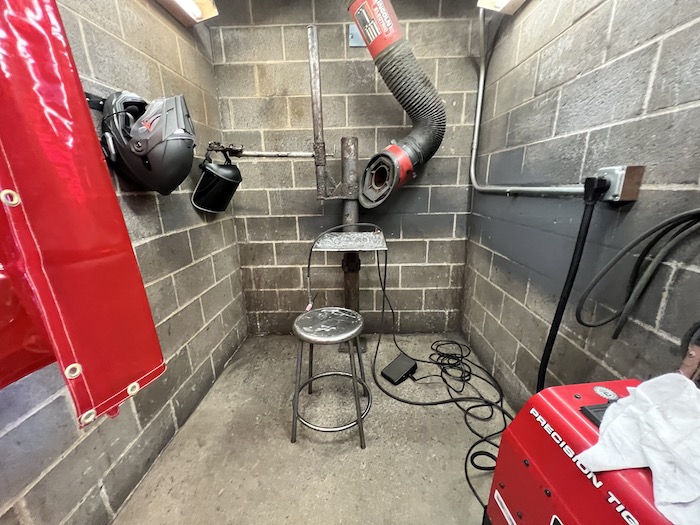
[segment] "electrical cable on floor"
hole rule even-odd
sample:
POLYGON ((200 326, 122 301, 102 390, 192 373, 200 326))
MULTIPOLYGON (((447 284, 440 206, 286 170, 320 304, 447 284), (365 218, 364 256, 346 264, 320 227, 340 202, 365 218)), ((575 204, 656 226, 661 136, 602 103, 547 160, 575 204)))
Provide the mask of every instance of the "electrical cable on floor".
POLYGON ((671 251, 686 239, 700 230, 700 209, 695 209, 677 215, 668 219, 649 229, 621 249, 594 277, 582 293, 576 308, 576 320, 585 327, 599 327, 617 320, 612 337, 617 338, 629 317, 656 274, 660 266, 671 251), (629 278, 626 296, 622 308, 614 310, 609 316, 596 320, 584 320, 583 311, 592 292, 609 272, 626 256, 632 252, 635 248, 648 240, 648 242, 639 255, 629 278))
MULTIPOLYGON (((378 388, 389 397, 404 404, 427 407, 454 404, 462 411, 466 426, 477 439, 468 449, 465 459, 464 467, 466 481, 475 497, 484 508, 487 506, 476 490, 470 476, 470 468, 481 472, 495 470, 496 454, 485 450, 478 450, 479 447, 488 447, 497 450, 499 446, 497 439, 503 432, 513 417, 504 407, 504 393, 494 376, 470 357, 472 351, 468 346, 457 341, 439 340, 432 343, 429 359, 418 359, 407 354, 400 346, 396 338, 396 313, 386 291, 387 284, 388 252, 384 251, 384 263, 383 276, 380 264, 380 252, 376 250, 375 254, 379 281, 383 296, 378 338, 372 362, 372 376, 378 388), (429 374, 420 378, 410 377, 417 383, 426 379, 435 378, 446 388, 449 398, 432 401, 416 401, 401 397, 387 390, 380 382, 376 369, 377 358, 381 344, 387 304, 392 314, 392 340, 398 351, 417 362, 438 367, 440 372, 436 374, 429 374), (496 431, 489 434, 482 434, 475 427, 476 422, 486 423, 498 415, 502 423, 496 431), (491 399, 479 387, 474 384, 473 380, 482 381, 490 391, 491 399), (463 395, 470 390, 474 395, 463 395)), ((313 250, 317 243, 324 235, 348 227, 367 227, 380 230, 374 223, 353 223, 336 226, 321 233, 314 242, 309 252, 307 264, 307 290, 309 298, 309 308, 313 303, 311 280, 311 265, 313 250)))
POLYGON ((462 411, 466 426, 477 439, 467 451, 464 466, 466 480, 470 489, 483 508, 487 508, 485 502, 479 495, 472 481, 469 467, 482 472, 495 470, 496 454, 483 450, 476 449, 485 446, 498 450, 499 445, 496 440, 503 432, 513 417, 505 408, 503 391, 494 376, 475 361, 468 358, 472 350, 466 345, 456 341, 439 340, 432 343, 431 348, 432 352, 428 360, 418 359, 409 355, 401 348, 396 339, 396 313, 387 295, 386 286, 388 255, 385 251, 383 277, 380 265, 379 252, 375 252, 378 276, 383 296, 378 338, 371 369, 375 383, 382 392, 393 399, 402 403, 415 406, 433 406, 453 404, 462 411), (433 377, 440 378, 450 397, 446 399, 431 401, 415 401, 401 397, 387 390, 379 381, 376 364, 381 342, 387 304, 392 314, 392 337, 394 345, 403 354, 417 362, 438 366, 440 370, 440 374, 431 374, 418 378, 412 378, 416 382, 433 377), (490 434, 483 434, 474 427, 474 420, 484 423, 491 420, 497 413, 500 417, 503 425, 490 434), (482 391, 470 381, 474 379, 482 380, 495 394, 495 399, 488 399, 482 391), (462 395, 468 387, 475 392, 474 396, 462 395), (485 458, 490 464, 478 462, 485 458), (455 351, 446 351, 451 347, 455 351))

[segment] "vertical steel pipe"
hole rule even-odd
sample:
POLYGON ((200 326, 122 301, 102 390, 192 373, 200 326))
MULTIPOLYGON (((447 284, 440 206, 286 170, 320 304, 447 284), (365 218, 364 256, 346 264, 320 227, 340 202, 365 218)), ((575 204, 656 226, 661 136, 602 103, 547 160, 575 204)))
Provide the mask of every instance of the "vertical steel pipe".
POLYGON ((320 60, 318 36, 316 26, 308 25, 308 42, 312 108, 312 115, 314 139, 314 152, 317 187, 317 192, 320 198, 327 198, 326 177, 326 148, 324 139, 323 120, 322 95, 320 73, 320 60))
MULTIPOLYGON (((354 137, 343 137, 341 141, 342 161, 342 180, 347 197, 344 201, 343 218, 343 224, 354 224, 359 222, 359 205, 358 201, 359 191, 359 178, 358 174, 359 154, 358 139, 354 137)), ((345 307, 355 311, 359 311, 359 298, 360 290, 359 273, 361 264, 358 252, 349 252, 344 255, 342 263, 344 275, 344 289, 345 307)), ((344 231, 357 231, 357 227, 346 227, 344 231)))

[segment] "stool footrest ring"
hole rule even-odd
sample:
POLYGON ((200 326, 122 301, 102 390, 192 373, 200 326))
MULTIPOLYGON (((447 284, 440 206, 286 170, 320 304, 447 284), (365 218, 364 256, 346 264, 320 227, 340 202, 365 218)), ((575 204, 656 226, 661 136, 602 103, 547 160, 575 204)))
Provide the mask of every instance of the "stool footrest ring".
MULTIPOLYGON (((357 426, 357 420, 356 420, 344 425, 336 427, 325 427, 316 425, 307 421, 299 414, 297 417, 300 422, 305 426, 314 430, 322 432, 340 432, 357 426)), ((345 372, 325 372, 309 378, 300 384, 299 393, 301 393, 305 386, 314 381, 326 377, 345 377, 352 378, 352 374, 345 372)), ((362 379, 358 377, 357 380, 364 388, 368 395, 367 397, 368 403, 361 416, 363 420, 369 412, 372 405, 372 394, 366 382, 362 379)))

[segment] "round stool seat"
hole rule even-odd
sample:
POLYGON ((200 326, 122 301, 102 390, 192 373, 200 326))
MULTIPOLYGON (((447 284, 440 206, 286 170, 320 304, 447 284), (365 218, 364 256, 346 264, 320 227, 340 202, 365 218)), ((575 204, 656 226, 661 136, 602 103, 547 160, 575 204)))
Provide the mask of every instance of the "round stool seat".
POLYGON ((323 307, 306 312, 298 316, 293 324, 293 332, 300 339, 312 344, 332 344, 344 342, 359 336, 363 329, 364 321, 360 314, 352 310, 336 307, 323 307))

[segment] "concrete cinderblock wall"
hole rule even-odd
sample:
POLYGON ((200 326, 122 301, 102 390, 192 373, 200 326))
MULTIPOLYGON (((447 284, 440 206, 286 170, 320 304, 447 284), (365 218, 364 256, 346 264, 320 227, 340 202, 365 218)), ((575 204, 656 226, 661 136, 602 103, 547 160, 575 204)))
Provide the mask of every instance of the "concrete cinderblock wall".
MULTIPOLYGON (((656 223, 675 214, 698 206, 700 163, 697 129, 700 102, 700 59, 696 51, 700 38, 700 5, 696 2, 639 2, 632 0, 530 0, 514 17, 508 18, 495 48, 488 77, 479 161, 479 178, 495 184, 521 183, 574 183, 608 165, 637 164, 648 166, 641 198, 634 206, 615 209, 601 204, 597 210, 576 287, 579 291, 619 248, 656 223)), ((580 199, 516 198, 475 194, 469 232, 463 328, 478 354, 493 368, 512 399, 522 401, 533 391, 539 359, 569 263, 583 206, 580 199)), ((700 284, 697 237, 673 253, 656 278, 618 340, 611 340, 611 328, 586 329, 576 323, 570 305, 551 363, 550 384, 629 377, 644 378, 675 369, 680 361, 679 338, 698 317, 697 294, 700 284)), ((626 286, 625 275, 616 273, 596 293, 598 318, 606 311, 604 305, 619 306, 626 286)))
MULTIPOLYGON (((117 419, 104 418, 79 431, 69 396, 56 364, 0 390, 0 522, 4 525, 108 524, 161 451, 209 389, 247 333, 234 224, 231 211, 214 217, 198 214, 188 201, 197 176, 195 168, 187 181, 167 198, 137 189, 122 179, 113 180, 141 269, 167 365, 167 373, 122 406, 117 419)), ((149 98, 184 93, 194 121, 200 145, 221 136, 208 33, 187 32, 154 2, 104 0, 98 2, 63 0, 59 7, 85 91, 104 95, 117 90, 128 89, 149 98)))
MULTIPOLYGON (((347 43, 350 18, 341 1, 297 0, 282 2, 244 0, 222 5, 223 15, 212 23, 212 43, 225 142, 245 145, 249 149, 312 151, 312 140, 306 24, 318 24, 327 149, 340 155, 341 136, 358 136, 363 169, 367 159, 411 128, 405 113, 385 87, 366 48, 350 48, 347 43)), ((361 220, 379 223, 390 241, 389 292, 399 313, 399 330, 406 332, 458 330, 466 234, 468 145, 471 139, 476 83, 469 57, 475 2, 394 0, 394 6, 420 62, 440 92, 448 110, 448 131, 442 147, 420 178, 374 212, 361 211, 361 220)), ((304 268, 310 243, 321 231, 341 223, 342 202, 316 200, 314 167, 310 161, 277 161, 255 162, 239 161, 245 179, 234 199, 234 204, 250 330, 255 333, 290 332, 292 320, 306 307, 304 268)), ((321 291, 316 304, 342 304, 342 274, 339 256, 314 257, 313 286, 321 291)), ((372 254, 365 256, 361 276, 361 307, 369 331, 377 331, 382 300, 372 254)), ((340 177, 339 160, 329 162, 336 177, 340 177)))

